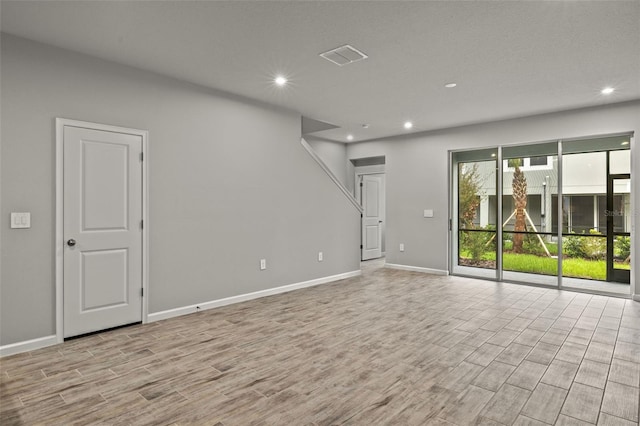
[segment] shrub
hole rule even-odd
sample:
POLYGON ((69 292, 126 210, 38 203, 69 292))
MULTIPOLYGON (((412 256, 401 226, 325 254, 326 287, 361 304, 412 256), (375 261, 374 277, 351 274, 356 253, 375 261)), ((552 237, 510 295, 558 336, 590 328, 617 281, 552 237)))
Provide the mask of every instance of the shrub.
MULTIPOLYGON (((606 238, 602 237, 583 237, 582 245, 585 256, 589 259, 598 260, 602 260, 606 258, 606 238)), ((590 232, 591 235, 602 235, 601 233, 596 231, 592 229, 590 232)))
POLYGON ((513 233, 503 231, 502 236, 503 249, 506 251, 511 251, 513 248, 513 233))
POLYGON ((619 259, 626 260, 630 255, 630 248, 631 244, 630 237, 618 236, 615 240, 614 244, 615 252, 615 256, 619 259))
POLYGON ((547 255, 539 240, 536 235, 528 234, 524 237, 523 248, 524 253, 532 254, 540 256, 541 255, 547 255))
POLYGON ((582 237, 571 235, 573 236, 568 236, 564 238, 563 245, 563 250, 566 255, 572 258, 585 258, 586 256, 583 250, 582 243, 582 237))
MULTIPOLYGON (((489 250, 492 245, 488 243, 493 234, 490 232, 486 232, 468 231, 466 232, 461 232, 462 237, 461 242, 461 249, 469 253, 472 260, 480 260, 485 252, 489 250)), ((475 228, 479 230, 484 228, 475 228)))
MULTIPOLYGON (((583 258, 597 260, 601 260, 606 258, 606 238, 602 237, 591 237, 576 235, 565 237, 564 243, 564 251, 569 257, 576 258, 583 258)), ((589 235, 597 235, 601 236, 602 234, 593 229, 589 231, 589 235)))

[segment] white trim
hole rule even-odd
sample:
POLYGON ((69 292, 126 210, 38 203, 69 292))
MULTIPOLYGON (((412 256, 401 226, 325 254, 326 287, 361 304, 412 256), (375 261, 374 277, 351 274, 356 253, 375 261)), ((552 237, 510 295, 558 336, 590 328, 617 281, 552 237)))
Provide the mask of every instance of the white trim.
POLYGON ((64 202, 63 198, 64 190, 64 157, 63 155, 64 125, 67 120, 56 118, 56 192, 55 196, 56 208, 56 228, 55 245, 54 249, 55 253, 55 283, 56 293, 55 297, 56 301, 56 339, 57 343, 62 343, 64 339, 63 326, 64 328, 64 313, 63 309, 64 303, 63 294, 64 272, 63 242, 64 234, 64 202))
POLYGON ((150 296, 149 285, 149 237, 150 233, 149 206, 150 208, 149 199, 149 146, 148 142, 149 138, 149 131, 137 131, 141 132, 142 140, 142 152, 143 156, 142 167, 142 213, 143 219, 142 240, 142 286, 143 290, 142 311, 142 323, 145 324, 148 322, 148 309, 150 296))
POLYGON ((336 185, 340 190, 354 206, 355 206, 359 213, 363 213, 363 208, 357 201, 354 197, 339 179, 335 175, 322 159, 318 155, 312 147, 308 143, 304 138, 300 138, 300 143, 304 148, 315 161, 336 185))
POLYGON ((56 118, 56 226, 55 249, 56 311, 56 343, 62 343, 64 339, 64 318, 63 314, 64 304, 63 292, 64 244, 64 201, 63 197, 64 191, 63 173, 64 169, 64 155, 63 147, 65 126, 136 135, 142 137, 142 150, 144 158, 142 165, 142 209, 144 224, 142 231, 142 254, 143 258, 142 273, 142 283, 144 295, 142 302, 142 323, 148 323, 149 277, 149 202, 148 141, 149 131, 62 118, 56 118))
POLYGON ((361 270, 358 270, 297 283, 258 291, 197 304, 172 309, 149 314, 148 317, 148 322, 152 322, 171 318, 210 309, 251 300, 267 296, 279 294, 291 291, 323 284, 358 276, 362 274, 361 270))
MULTIPOLYGON (((631 245, 630 252, 630 260, 632 258, 630 276, 630 290, 633 300, 640 301, 640 284, 636 280, 637 276, 635 271, 638 266, 640 266, 635 260, 636 259, 638 234, 636 232, 636 224, 633 222, 638 222, 638 216, 636 213, 633 217, 634 221, 631 223, 630 236, 631 245)), ((634 181, 635 177, 635 173, 640 171, 634 169, 634 160, 636 156, 635 139, 635 134, 631 133, 629 141, 630 145, 629 149, 630 153, 630 168, 629 173, 631 178, 630 181, 630 190, 631 212, 636 212, 636 207, 640 205, 640 204, 636 199, 636 187, 634 181)))
POLYGON ((58 344, 57 336, 55 335, 48 336, 2 346, 0 346, 0 357, 3 357, 20 353, 27 352, 46 347, 58 344))
POLYGON ((428 268, 405 265, 385 263, 386 268, 402 270, 417 272, 419 272, 436 275, 445 275, 443 276, 449 275, 449 271, 445 270, 428 268))

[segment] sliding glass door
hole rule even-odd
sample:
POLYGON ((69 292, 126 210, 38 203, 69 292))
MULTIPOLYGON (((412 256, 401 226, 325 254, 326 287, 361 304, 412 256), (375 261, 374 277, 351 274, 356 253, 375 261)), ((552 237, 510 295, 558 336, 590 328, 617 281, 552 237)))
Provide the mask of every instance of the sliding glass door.
POLYGON ((455 156, 455 163, 454 178, 456 189, 456 201, 454 206, 457 232, 454 244, 455 248, 456 263, 462 270, 469 269, 474 275, 489 278, 496 278, 497 241, 496 214, 496 183, 497 149, 464 152, 455 156))
POLYGON ((607 294, 630 295, 631 205, 630 134, 597 138, 518 145, 451 153, 452 185, 452 218, 451 223, 452 253, 451 272, 455 274, 607 294))

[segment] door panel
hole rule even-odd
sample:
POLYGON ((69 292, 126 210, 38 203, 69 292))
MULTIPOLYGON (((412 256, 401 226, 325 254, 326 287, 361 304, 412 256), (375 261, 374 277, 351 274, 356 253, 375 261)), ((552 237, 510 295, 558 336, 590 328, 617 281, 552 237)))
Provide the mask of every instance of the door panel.
POLYGON ((130 148, 126 145, 89 141, 83 141, 82 146, 82 184, 83 230, 119 229, 123 230, 127 228, 127 223, 129 188, 127 168, 130 148))
POLYGON ((128 249, 119 249, 117 250, 102 250, 82 253, 82 300, 81 313, 95 309, 126 304, 129 292, 128 267, 127 263, 128 249))
POLYGON ((142 217, 142 168, 140 158, 142 150, 142 136, 75 127, 65 126, 64 135, 64 337, 68 337, 141 321, 142 317, 142 232, 140 224, 142 217))
POLYGON ((380 228, 377 224, 375 225, 366 227, 366 239, 365 237, 366 243, 365 250, 375 250, 379 248, 378 240, 378 236, 380 228))
POLYGON ((362 260, 367 260, 382 257, 382 242, 381 199, 382 181, 381 177, 372 175, 364 175, 362 178, 362 197, 361 201, 363 206, 362 231, 363 246, 362 253, 362 260))
POLYGON ((363 185, 366 192, 364 199, 365 201, 365 212, 367 217, 379 217, 379 201, 380 182, 371 179, 367 179, 367 184, 363 185))

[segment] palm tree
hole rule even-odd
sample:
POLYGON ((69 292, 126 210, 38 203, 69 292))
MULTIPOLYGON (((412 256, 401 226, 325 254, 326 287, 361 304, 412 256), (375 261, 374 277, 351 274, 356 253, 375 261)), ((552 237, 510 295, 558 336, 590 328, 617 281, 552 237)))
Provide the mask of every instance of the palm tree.
MULTIPOLYGON (((513 161, 515 162, 515 169, 512 182, 512 192, 515 208, 515 221, 514 232, 522 232, 526 231, 525 211, 527 203, 527 185, 526 178, 520 167, 520 160, 518 159, 513 161)), ((524 234, 515 233, 513 236, 513 252, 518 253, 522 253, 523 249, 523 240, 524 234)))

